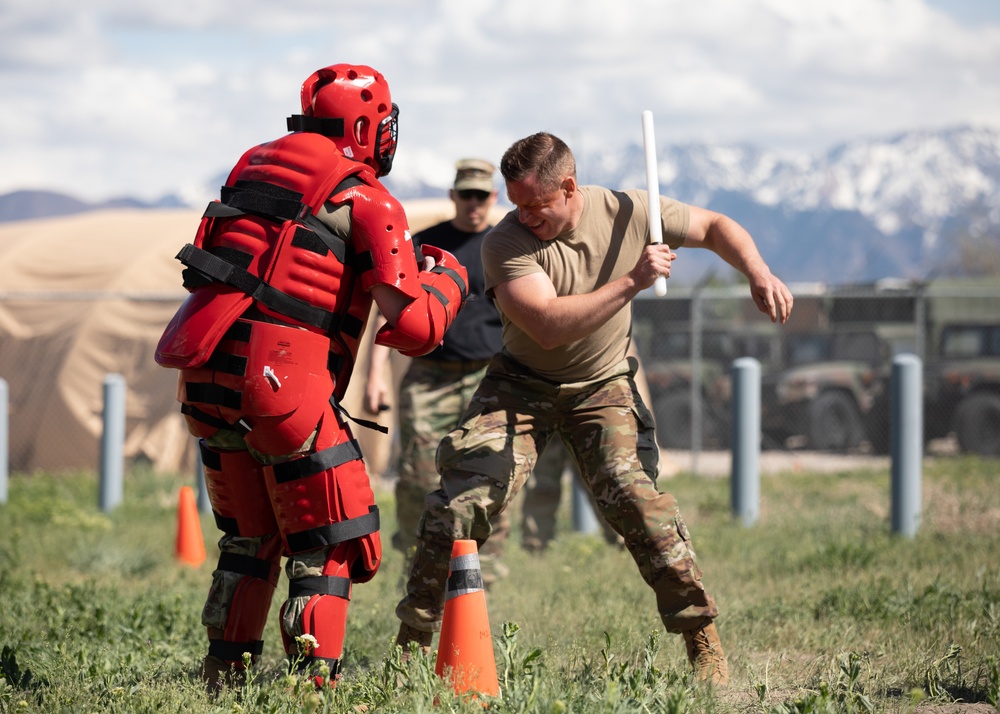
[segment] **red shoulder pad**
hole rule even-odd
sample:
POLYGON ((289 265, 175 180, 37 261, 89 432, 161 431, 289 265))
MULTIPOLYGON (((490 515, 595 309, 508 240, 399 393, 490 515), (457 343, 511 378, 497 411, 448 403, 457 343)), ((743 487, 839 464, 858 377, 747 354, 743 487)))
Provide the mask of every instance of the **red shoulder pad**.
POLYGON ((359 254, 367 252, 370 256, 371 268, 361 273, 360 278, 363 287, 367 292, 378 283, 394 287, 410 297, 417 297, 421 291, 417 276, 419 271, 405 213, 400 203, 381 186, 362 185, 353 187, 334 197, 334 203, 350 202, 352 206, 352 236, 355 252, 359 254))

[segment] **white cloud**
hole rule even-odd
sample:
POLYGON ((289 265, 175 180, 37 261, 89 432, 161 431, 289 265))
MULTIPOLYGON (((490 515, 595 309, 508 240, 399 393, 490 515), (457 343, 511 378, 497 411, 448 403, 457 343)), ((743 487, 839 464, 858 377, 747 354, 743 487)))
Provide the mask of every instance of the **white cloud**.
POLYGON ((93 200, 123 194, 153 198, 178 187, 195 185, 229 168, 245 148, 283 133, 285 116, 298 110, 298 84, 317 67, 341 61, 371 64, 385 74, 401 107, 401 147, 396 169, 447 175, 455 157, 476 154, 496 159, 511 141, 534 131, 549 129, 584 149, 640 142, 640 111, 653 109, 661 143, 693 140, 744 141, 769 147, 819 149, 856 136, 959 123, 1000 123, 1000 9, 976 23, 955 20, 937 0, 626 0, 611 5, 604 0, 435 0, 422 3, 388 0, 340 7, 325 0, 222 0, 212 3, 93 0, 85 5, 64 0, 23 3, 0 0, 0 153, 4 158, 0 192, 26 187, 56 188, 93 200))

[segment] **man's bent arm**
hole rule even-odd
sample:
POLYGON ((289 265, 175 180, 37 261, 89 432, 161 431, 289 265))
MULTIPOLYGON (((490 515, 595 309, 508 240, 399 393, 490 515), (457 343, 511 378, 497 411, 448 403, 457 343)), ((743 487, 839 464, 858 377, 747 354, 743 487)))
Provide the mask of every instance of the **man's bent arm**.
POLYGON ((631 273, 607 284, 588 294, 563 296, 558 296, 550 279, 545 273, 538 272, 497 285, 494 289, 494 294, 503 313, 544 349, 551 349, 583 338, 592 333, 631 301, 640 290, 649 286, 638 283, 631 273))
POLYGON ((774 276, 760 254, 750 234, 736 221, 722 214, 691 206, 689 230, 682 247, 697 247, 710 249, 748 278, 753 299, 759 310, 769 315, 772 321, 786 322, 792 309, 793 301, 791 293, 781 280, 774 276))

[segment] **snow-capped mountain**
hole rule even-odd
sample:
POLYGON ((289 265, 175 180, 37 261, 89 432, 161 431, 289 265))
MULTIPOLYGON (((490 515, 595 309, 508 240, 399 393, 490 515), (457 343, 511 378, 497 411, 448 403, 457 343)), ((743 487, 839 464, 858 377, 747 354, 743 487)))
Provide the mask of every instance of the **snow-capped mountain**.
MULTIPOLYGON (((887 275, 916 278, 959 270, 955 262, 956 242, 982 242, 1000 252, 1000 130, 988 128, 959 127, 936 131, 912 131, 892 137, 854 140, 816 156, 769 151, 746 145, 725 146, 697 144, 666 146, 657 151, 661 194, 725 212, 740 221, 755 235, 768 261, 796 280, 817 280, 835 283, 878 279, 887 275)), ((620 152, 580 158, 580 181, 624 187, 645 187, 644 153, 638 144, 620 152)))
MULTIPOLYGON (((886 277, 921 278, 951 274, 966 274, 978 267, 969 254, 1000 256, 1000 128, 956 127, 933 131, 919 130, 888 137, 860 138, 815 155, 780 152, 747 145, 677 144, 658 148, 660 194, 729 214, 752 233, 771 269, 789 282, 818 281, 833 284, 871 281, 886 277)), ((614 188, 645 188, 644 151, 639 143, 597 153, 577 152, 580 183, 595 183, 614 188)), ((45 193, 42 200, 31 195, 43 192, 19 192, 0 197, 0 221, 71 213, 103 207, 45 193)), ((447 188, 418 173, 407 173, 397 166, 384 183, 402 200, 442 195, 447 188)), ((697 251, 682 252, 673 280, 692 282, 711 270, 724 274, 729 270, 716 257, 697 251)), ((210 181, 213 195, 226 176, 222 173, 210 181)), ((168 197, 156 205, 168 205, 177 198, 168 197)))

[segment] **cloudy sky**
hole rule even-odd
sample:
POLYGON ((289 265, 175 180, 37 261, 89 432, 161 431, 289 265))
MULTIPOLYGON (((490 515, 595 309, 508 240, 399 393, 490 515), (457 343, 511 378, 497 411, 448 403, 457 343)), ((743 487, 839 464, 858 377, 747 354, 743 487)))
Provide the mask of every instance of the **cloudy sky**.
POLYGON ((552 131, 586 152, 641 141, 641 111, 653 110, 659 144, 699 140, 752 143, 765 148, 820 151, 852 138, 959 124, 1000 125, 1000 2, 996 0, 483 0, 392 0, 345 3, 334 0, 0 0, 0 193, 26 188, 63 191, 89 201, 127 195, 151 200, 174 191, 200 203, 207 184, 230 167, 246 148, 283 134, 285 116, 297 112, 300 82, 319 67, 342 62, 369 64, 386 75, 401 111, 396 173, 418 173, 443 186, 451 180, 454 159, 471 154, 497 159, 513 140, 538 130, 552 131))

